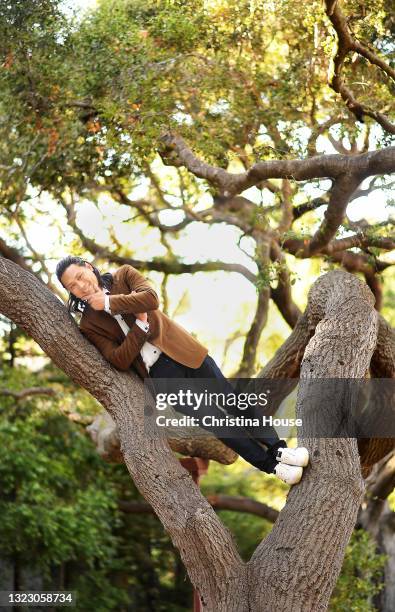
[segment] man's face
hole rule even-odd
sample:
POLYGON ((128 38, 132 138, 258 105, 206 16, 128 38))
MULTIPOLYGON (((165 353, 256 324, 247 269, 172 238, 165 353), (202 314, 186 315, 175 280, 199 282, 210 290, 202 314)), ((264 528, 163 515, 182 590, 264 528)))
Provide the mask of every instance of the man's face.
POLYGON ((73 264, 69 265, 64 272, 61 278, 61 282, 67 290, 74 294, 77 298, 84 299, 89 295, 101 289, 100 288, 92 267, 89 263, 85 262, 84 266, 73 264))

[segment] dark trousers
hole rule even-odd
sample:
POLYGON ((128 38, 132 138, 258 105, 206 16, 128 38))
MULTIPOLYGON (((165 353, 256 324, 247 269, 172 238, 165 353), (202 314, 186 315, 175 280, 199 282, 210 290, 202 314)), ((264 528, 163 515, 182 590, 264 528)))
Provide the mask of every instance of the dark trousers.
MULTIPOLYGON (((251 464, 264 472, 273 473, 277 464, 276 455, 278 447, 285 447, 286 443, 278 438, 276 431, 271 427, 265 426, 265 438, 261 440, 255 439, 246 428, 239 426, 231 426, 232 437, 222 437, 216 433, 215 428, 201 425, 206 429, 213 432, 216 437, 251 464)), ((215 392, 222 393, 226 396, 230 394, 237 394, 237 392, 223 374, 211 356, 207 355, 202 364, 199 368, 194 369, 177 362, 162 352, 159 358, 150 369, 149 373, 155 391, 155 378, 167 379, 172 378, 202 378, 216 378, 215 392)), ((224 418, 224 412, 216 406, 207 405, 199 407, 199 415, 211 415, 224 418)), ((195 416, 192 406, 176 406, 177 411, 191 416, 195 416)), ((226 410, 229 414, 236 415, 237 408, 231 411, 227 406, 226 410)), ((238 417, 242 413, 238 412, 238 417)))

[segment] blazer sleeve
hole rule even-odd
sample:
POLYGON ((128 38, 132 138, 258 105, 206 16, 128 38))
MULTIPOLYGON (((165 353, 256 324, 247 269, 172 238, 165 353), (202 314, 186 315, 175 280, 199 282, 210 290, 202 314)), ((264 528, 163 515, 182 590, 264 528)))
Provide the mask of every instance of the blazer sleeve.
POLYGON ((80 332, 99 350, 106 360, 119 370, 128 370, 138 355, 144 343, 147 339, 148 334, 141 329, 138 325, 133 325, 121 344, 119 344, 114 340, 108 338, 95 331, 85 329, 80 332))
POLYGON ((123 268, 123 279, 130 291, 136 291, 136 294, 126 294, 110 295, 109 299, 111 314, 120 314, 129 313, 134 314, 142 312, 148 312, 159 308, 159 299, 155 291, 150 285, 148 280, 133 267, 126 264, 123 268))

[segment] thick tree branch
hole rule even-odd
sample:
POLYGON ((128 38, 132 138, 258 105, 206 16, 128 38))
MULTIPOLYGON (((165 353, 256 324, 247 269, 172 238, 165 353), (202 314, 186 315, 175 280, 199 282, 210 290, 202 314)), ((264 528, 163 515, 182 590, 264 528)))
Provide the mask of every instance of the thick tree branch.
MULTIPOLYGON (((215 510, 227 510, 252 514, 273 523, 278 519, 279 512, 273 508, 261 502, 249 498, 238 496, 220 495, 209 495, 205 498, 215 510)), ((126 513, 137 514, 153 514, 154 512, 151 506, 147 503, 143 501, 126 501, 120 500, 118 504, 120 510, 126 513)))
POLYGON ((34 387, 30 388, 27 388, 20 391, 14 391, 7 389, 0 389, 0 396, 6 396, 11 397, 16 400, 19 401, 28 397, 38 395, 42 395, 55 396, 56 392, 54 389, 46 387, 34 387))
POLYGON ((191 151, 185 142, 180 136, 173 134, 163 135, 163 141, 167 148, 163 156, 169 149, 172 153, 171 163, 177 165, 183 165, 194 175, 207 181, 218 188, 225 197, 236 195, 266 179, 275 178, 288 178, 298 181, 316 178, 338 178, 345 175, 357 175, 360 181, 369 176, 376 174, 387 174, 395 171, 395 147, 388 147, 384 149, 351 156, 347 155, 321 155, 301 160, 274 160, 259 162, 252 166, 247 172, 235 174, 218 167, 212 166, 201 160, 191 151))
MULTIPOLYGON (((339 252, 343 252, 351 248, 367 249, 370 247, 374 247, 390 251, 395 249, 395 239, 382 236, 372 236, 362 231, 358 233, 344 238, 333 240, 320 249, 315 255, 332 255, 339 252)), ((283 244, 283 248, 297 257, 303 258, 307 258, 311 257, 310 248, 309 249, 310 242, 304 239, 286 239, 283 244)))

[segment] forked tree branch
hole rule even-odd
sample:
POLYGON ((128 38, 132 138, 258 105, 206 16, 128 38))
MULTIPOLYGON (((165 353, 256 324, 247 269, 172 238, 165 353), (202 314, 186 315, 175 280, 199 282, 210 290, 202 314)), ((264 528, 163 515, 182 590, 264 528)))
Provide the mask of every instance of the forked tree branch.
POLYGON ((218 188, 225 197, 236 195, 266 179, 275 178, 286 178, 298 181, 319 178, 339 178, 344 175, 357 176, 360 182, 370 176, 377 174, 388 174, 395 171, 395 147, 388 147, 384 149, 351 156, 347 155, 319 155, 301 160, 272 160, 259 162, 253 165, 248 171, 240 173, 231 173, 219 167, 213 166, 198 158, 191 150, 182 137, 173 133, 168 133, 162 136, 162 146, 161 155, 166 161, 171 154, 170 164, 178 166, 183 165, 195 176, 206 180, 212 185, 218 188))

